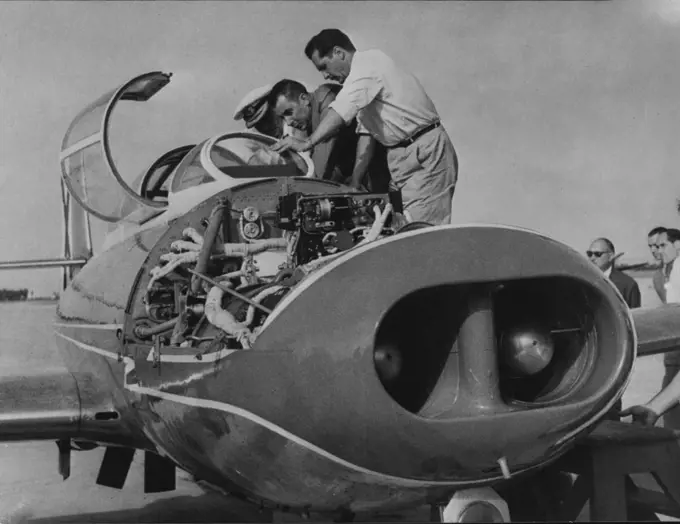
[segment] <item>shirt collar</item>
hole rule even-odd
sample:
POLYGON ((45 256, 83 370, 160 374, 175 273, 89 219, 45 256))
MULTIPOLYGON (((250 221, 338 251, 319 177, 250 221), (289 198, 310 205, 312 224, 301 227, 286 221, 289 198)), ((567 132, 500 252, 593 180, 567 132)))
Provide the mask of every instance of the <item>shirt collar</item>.
POLYGON ((610 278, 611 273, 613 268, 613 266, 611 266, 603 272, 607 278, 610 278))

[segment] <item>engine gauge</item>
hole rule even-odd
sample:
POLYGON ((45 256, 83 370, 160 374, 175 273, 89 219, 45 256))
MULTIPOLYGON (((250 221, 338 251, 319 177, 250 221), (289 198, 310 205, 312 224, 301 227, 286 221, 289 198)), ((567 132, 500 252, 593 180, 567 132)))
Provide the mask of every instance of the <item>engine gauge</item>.
POLYGON ((260 216, 259 212, 255 207, 249 206, 244 209, 242 213, 245 220, 249 222, 253 222, 257 221, 260 216))
POLYGON ((248 222, 243 225, 242 231, 244 237, 250 240, 256 239, 260 235, 261 231, 259 224, 255 222, 248 222))

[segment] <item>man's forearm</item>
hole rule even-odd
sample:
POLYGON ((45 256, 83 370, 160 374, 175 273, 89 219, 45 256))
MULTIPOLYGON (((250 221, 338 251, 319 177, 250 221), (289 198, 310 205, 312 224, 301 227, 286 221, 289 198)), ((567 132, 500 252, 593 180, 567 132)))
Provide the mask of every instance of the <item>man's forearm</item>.
POLYGON ((678 373, 668 385, 657 395, 649 402, 645 405, 660 415, 661 415, 676 405, 680 399, 680 373, 678 373))
POLYGON ((352 175, 352 180, 351 185, 354 187, 360 187, 366 174, 375 149, 375 139, 369 135, 359 135, 357 143, 357 149, 355 163, 352 175))
POLYGON ((345 125, 345 122, 339 114, 331 108, 330 108, 324 118, 322 119, 317 128, 308 139, 307 142, 309 148, 313 148, 318 143, 322 142, 336 133, 339 129, 345 125))

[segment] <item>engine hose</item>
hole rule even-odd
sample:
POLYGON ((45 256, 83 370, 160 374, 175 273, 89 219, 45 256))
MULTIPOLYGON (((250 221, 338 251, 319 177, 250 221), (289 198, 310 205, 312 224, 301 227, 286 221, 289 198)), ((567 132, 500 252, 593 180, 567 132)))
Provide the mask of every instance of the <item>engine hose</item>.
MULTIPOLYGON (((225 209, 227 204, 226 199, 220 198, 217 203, 211 214, 208 225, 206 229, 203 241, 195 268, 198 273, 205 273, 215 241, 221 225, 225 209)), ((191 283, 191 291, 196 294, 200 289, 201 281, 198 277, 194 276, 191 283)))
MULTIPOLYGON (((285 286, 275 285, 265 289, 259 293, 253 298, 254 302, 259 303, 265 298, 280 291, 285 286)), ((254 320, 255 312, 255 307, 251 304, 248 309, 244 323, 246 326, 250 326, 254 320)))
POLYGON ((143 339, 150 337, 154 335, 166 332, 172 330, 175 326, 179 318, 179 316, 172 319, 162 323, 151 326, 143 325, 139 325, 134 328, 134 333, 138 338, 143 339))
POLYGON ((213 286, 220 288, 223 291, 229 293, 238 298, 260 309, 266 313, 271 314, 271 310, 255 302, 251 299, 234 290, 233 290, 222 284, 208 277, 193 270, 186 268, 189 272, 204 280, 213 286))
POLYGON ((288 244, 287 240, 283 238, 273 238, 250 243, 232 243, 224 244, 223 248, 225 255, 229 256, 244 257, 264 252, 264 251, 282 249, 287 248, 288 244))
POLYGON ((245 324, 238 322, 232 314, 221 307, 221 303, 224 293, 224 289, 213 285, 207 296, 205 306, 205 314, 208 322, 229 335, 236 337, 246 348, 244 341, 248 341, 248 336, 252 333, 245 324))

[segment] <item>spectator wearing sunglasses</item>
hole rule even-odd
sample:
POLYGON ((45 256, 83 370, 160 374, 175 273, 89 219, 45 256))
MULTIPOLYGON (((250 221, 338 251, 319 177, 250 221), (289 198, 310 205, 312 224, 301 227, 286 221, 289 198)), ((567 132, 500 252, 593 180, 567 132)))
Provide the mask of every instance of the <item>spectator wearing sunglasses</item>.
POLYGON ((668 265, 663 263, 662 256, 659 247, 659 242, 661 235, 665 236, 667 229, 664 227, 654 227, 648 234, 648 243, 649 249, 655 261, 660 266, 658 270, 653 273, 653 285, 655 290, 661 301, 661 302, 666 303, 666 298, 665 283, 672 268, 672 262, 668 265))
POLYGON ((617 288, 623 297, 629 308, 638 308, 641 304, 641 296, 638 284, 634 279, 614 267, 615 255, 615 249, 613 244, 608 238, 598 238, 591 243, 590 247, 586 253, 588 257, 612 282, 617 288))
MULTIPOLYGON (((630 309, 640 307, 641 301, 641 296, 638 284, 634 279, 614 267, 615 255, 615 248, 612 242, 606 238, 597 238, 591 244, 586 253, 590 261, 594 263, 609 279, 617 288, 630 309)), ((607 415, 606 418, 613 420, 618 420, 622 404, 620 398, 607 415)))

